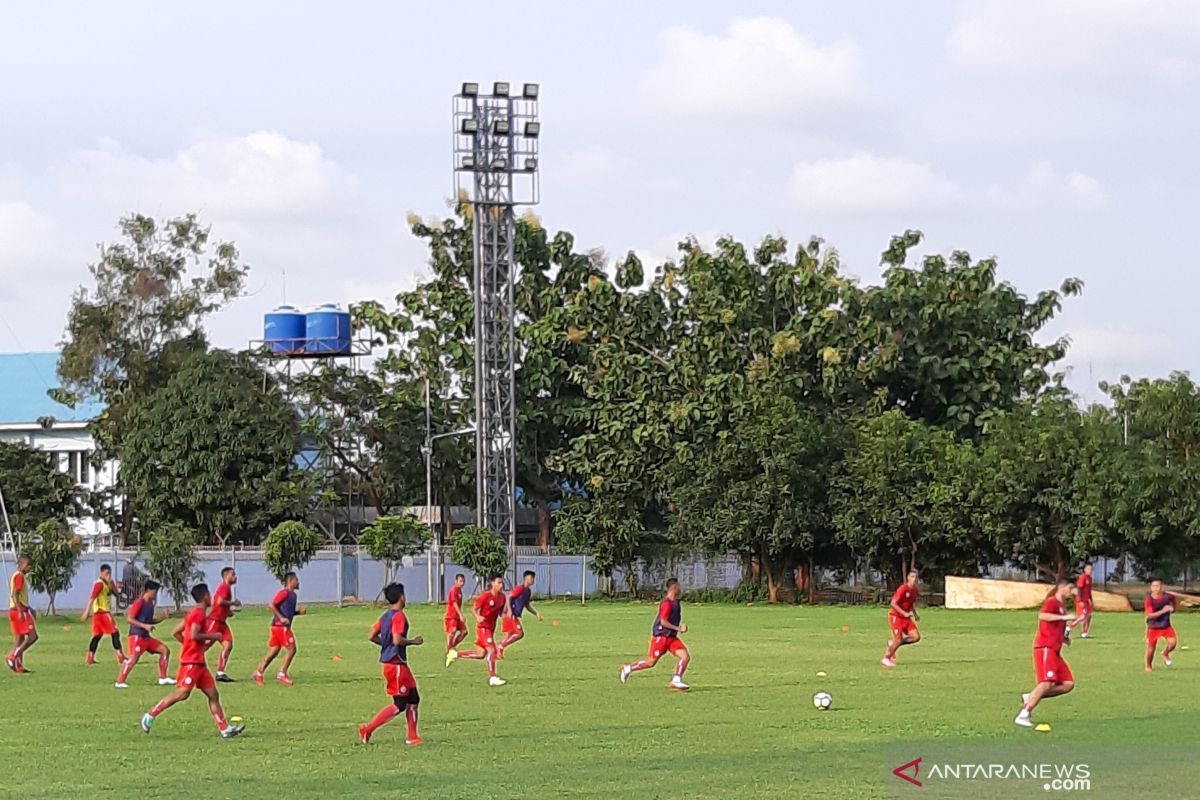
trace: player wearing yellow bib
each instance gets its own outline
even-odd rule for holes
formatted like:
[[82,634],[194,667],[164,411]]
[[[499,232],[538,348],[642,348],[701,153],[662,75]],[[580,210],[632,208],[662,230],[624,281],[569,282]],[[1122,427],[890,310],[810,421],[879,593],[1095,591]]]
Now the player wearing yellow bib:
[[10,627],[14,637],[14,646],[6,658],[6,665],[17,674],[24,674],[29,671],[24,668],[23,655],[38,639],[36,628],[34,611],[29,605],[27,582],[27,574],[31,567],[30,559],[23,555],[18,557],[16,570],[9,579],[9,615]]
[[110,636],[115,653],[119,664],[123,664],[126,660],[117,626],[111,614],[111,602],[112,592],[118,587],[111,577],[111,566],[103,563],[100,568],[99,577],[94,583],[87,608],[81,616],[81,621],[87,621],[90,616],[92,620],[92,635],[85,663],[90,665],[95,663],[95,656],[98,645],[103,636]]

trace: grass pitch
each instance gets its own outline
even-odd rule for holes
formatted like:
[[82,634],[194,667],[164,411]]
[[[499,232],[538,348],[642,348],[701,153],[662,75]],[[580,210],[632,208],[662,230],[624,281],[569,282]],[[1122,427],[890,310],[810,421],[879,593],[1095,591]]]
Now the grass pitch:
[[[1078,641],[1065,652],[1080,685],[1073,694],[1045,702],[1034,717],[1053,726],[1049,735],[1018,729],[1011,722],[1032,680],[1031,647],[1037,613],[926,610],[921,623],[925,641],[901,650],[897,669],[888,673],[878,664],[886,637],[884,608],[684,606],[692,659],[688,695],[668,691],[672,658],[620,685],[617,666],[645,654],[654,605],[540,603],[546,622],[527,621],[527,636],[499,665],[508,686],[489,689],[482,662],[462,661],[444,669],[440,608],[414,607],[412,633],[427,638],[409,657],[420,688],[422,748],[405,748],[402,717],[377,732],[370,747],[357,743],[356,727],[386,703],[376,649],[365,640],[377,609],[315,607],[295,622],[300,651],[293,672],[295,687],[255,686],[249,678],[266,645],[267,613],[248,609],[231,621],[237,643],[229,670],[240,682],[220,687],[226,713],[243,717],[248,731],[232,742],[219,739],[201,694],[163,714],[148,737],[138,729],[138,718],[169,689],[157,687],[154,659],[142,659],[124,692],[113,688],[117,668],[108,643],[102,642],[96,667],[82,665],[90,630],[76,619],[38,618],[42,639],[27,658],[30,676],[0,675],[0,757],[6,797],[36,798],[183,797],[230,798],[433,797],[442,798],[670,798],[885,797],[894,787],[883,748],[902,742],[920,747],[962,744],[1119,747],[1178,738],[1194,728],[1200,704],[1197,651],[1177,652],[1175,669],[1142,672],[1143,624],[1140,614],[1097,615],[1091,641]],[[1200,794],[1193,776],[1182,763],[1175,798]],[[833,694],[833,710],[821,713],[810,704],[818,689]],[[1184,645],[1193,633],[1186,615],[1175,624]],[[180,648],[172,646],[172,677]]]

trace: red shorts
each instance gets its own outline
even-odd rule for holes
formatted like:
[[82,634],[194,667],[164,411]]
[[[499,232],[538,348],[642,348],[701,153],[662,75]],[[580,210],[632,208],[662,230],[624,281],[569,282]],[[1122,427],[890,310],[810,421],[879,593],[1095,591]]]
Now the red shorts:
[[1173,627],[1168,626],[1167,628],[1158,629],[1154,628],[1147,628],[1147,642],[1151,645],[1155,645],[1159,639],[1176,639],[1177,637]]
[[18,608],[9,608],[9,617],[10,627],[14,636],[23,636],[35,632],[36,628],[35,619],[32,613],[27,612],[23,613]]
[[117,627],[110,613],[105,611],[96,611],[92,617],[92,636],[110,636],[117,631]]
[[413,675],[407,664],[390,664],[383,664],[383,674],[385,679],[387,695],[394,697],[404,697],[416,690],[416,683]]
[[893,637],[899,637],[906,634],[915,633],[919,633],[917,626],[913,619],[889,613],[889,627],[892,631]]
[[458,617],[452,618],[448,617],[444,619],[444,628],[446,633],[451,633],[459,631],[466,632],[468,629],[465,621]]
[[1068,665],[1062,658],[1060,652],[1047,647],[1034,648],[1033,655],[1037,683],[1047,682],[1054,683],[1074,682],[1073,675]]
[[162,642],[152,637],[144,637],[131,635],[128,637],[127,650],[129,655],[139,655],[146,652],[157,653],[164,652],[165,648]]
[[506,634],[511,634],[524,631],[519,617],[507,617],[502,620],[502,632]]
[[1075,613],[1076,617],[1084,617],[1090,615],[1092,612],[1092,604],[1081,601],[1075,604]]
[[295,639],[293,631],[290,627],[278,626],[270,626],[268,646],[273,647],[289,648],[295,646]]
[[488,627],[484,625],[479,625],[476,630],[476,646],[485,649],[494,646],[494,627]]
[[197,688],[202,690],[215,688],[215,682],[212,674],[206,664],[182,664],[177,674],[176,687],[180,689],[192,689]]
[[678,637],[658,636],[652,638],[648,651],[648,658],[656,660],[668,652],[674,656],[680,651],[686,650],[684,643]]
[[233,638],[231,630],[226,621],[209,620],[207,633],[212,634],[221,634],[221,643],[232,642]]

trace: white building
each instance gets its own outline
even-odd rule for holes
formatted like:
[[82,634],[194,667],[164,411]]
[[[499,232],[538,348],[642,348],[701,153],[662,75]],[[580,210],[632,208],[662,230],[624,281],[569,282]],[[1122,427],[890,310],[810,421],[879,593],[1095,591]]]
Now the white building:
[[[73,409],[52,400],[47,392],[60,385],[56,373],[59,355],[55,353],[0,354],[0,441],[22,442],[38,449],[57,454],[59,469],[72,476],[80,487],[95,490],[111,487],[116,480],[117,464],[109,460],[97,468],[90,462],[96,444],[87,430],[87,423],[101,413],[103,405],[95,401],[83,402]],[[102,520],[89,517],[71,521],[73,527],[90,548],[108,543],[111,532]]]

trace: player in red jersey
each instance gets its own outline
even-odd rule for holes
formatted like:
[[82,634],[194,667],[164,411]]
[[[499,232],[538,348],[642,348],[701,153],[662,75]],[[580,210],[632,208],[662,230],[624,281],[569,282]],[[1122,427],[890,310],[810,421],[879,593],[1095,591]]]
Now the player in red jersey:
[[526,570],[523,574],[522,582],[513,589],[509,597],[509,605],[511,613],[502,618],[502,630],[505,635],[497,650],[499,657],[503,658],[506,649],[522,639],[524,635],[521,619],[523,612],[527,610],[533,614],[540,623],[542,616],[533,606],[531,600],[531,589],[536,579],[535,572]]
[[23,656],[38,640],[34,610],[29,604],[27,575],[31,568],[31,562],[27,556],[22,555],[17,558],[16,568],[10,578],[9,602],[10,600],[9,616],[10,628],[14,638],[14,648],[6,655],[6,664],[9,669],[21,675],[30,672],[24,667]]
[[417,731],[420,696],[411,671],[407,663],[407,647],[423,645],[423,637],[408,638],[409,623],[404,612],[406,601],[403,584],[391,583],[383,591],[390,608],[376,622],[371,630],[369,640],[381,648],[380,656],[387,693],[392,699],[370,722],[359,726],[359,739],[362,744],[368,744],[373,733],[402,712],[406,715],[407,727],[406,744],[412,746],[424,744]]
[[282,649],[287,651],[276,680],[289,687],[293,684],[288,671],[297,652],[296,642],[292,626],[293,616],[306,614],[306,608],[298,606],[298,591],[300,584],[298,577],[294,572],[289,572],[285,575],[283,588],[274,596],[269,607],[273,615],[270,627],[268,650],[253,677],[256,684],[263,685],[265,671]]
[[[1085,639],[1091,638],[1090,631],[1093,609],[1092,589],[1093,585],[1093,565],[1089,562],[1084,565],[1083,571],[1076,580],[1077,594],[1075,601],[1075,608],[1076,618],[1080,620],[1082,631],[1080,638]],[[1068,627],[1073,628],[1074,624]]]
[[453,650],[466,638],[468,630],[462,606],[463,602],[463,588],[465,584],[465,577],[461,572],[455,575],[454,585],[450,588],[444,619],[444,626],[446,634],[446,652]]
[[95,656],[100,640],[105,636],[111,637],[112,644],[118,663],[122,664],[126,661],[116,623],[111,614],[112,593],[118,589],[118,585],[112,578],[110,564],[101,564],[99,575],[92,588],[87,607],[81,616],[81,621],[92,620],[92,635],[85,661],[86,665],[94,665]]
[[226,669],[234,644],[231,628],[228,624],[229,617],[241,607],[241,602],[233,597],[233,587],[237,582],[237,574],[233,567],[224,567],[221,571],[221,580],[213,594],[213,604],[209,619],[209,632],[219,634],[221,638],[221,649],[218,657],[216,679],[220,682],[234,682],[233,678],[226,674]]
[[1173,663],[1170,657],[1177,644],[1177,635],[1171,624],[1171,615],[1175,609],[1176,598],[1172,594],[1164,592],[1162,580],[1154,580],[1151,584],[1151,593],[1145,597],[1144,607],[1147,629],[1147,641],[1145,671],[1150,672],[1153,668],[1153,661],[1159,639],[1165,640],[1166,644],[1163,653],[1164,666],[1171,667]]
[[667,583],[667,595],[660,604],[652,628],[652,636],[647,657],[635,663],[622,665],[620,671],[620,681],[625,684],[633,672],[649,669],[656,665],[663,654],[668,652],[677,658],[676,672],[668,686],[675,691],[686,691],[690,688],[683,680],[683,676],[690,662],[690,654],[683,642],[678,638],[680,633],[686,633],[688,629],[681,621],[680,586],[676,578],[670,578]]
[[891,634],[885,654],[880,663],[887,668],[895,668],[895,655],[900,647],[917,643],[921,638],[916,622],[920,618],[915,606],[919,593],[918,586],[919,572],[914,569],[908,572],[905,583],[898,587],[892,598],[889,610],[889,627]]
[[1034,641],[1033,658],[1037,683],[1030,693],[1022,695],[1023,705],[1014,723],[1024,727],[1033,727],[1031,714],[1042,699],[1059,696],[1071,692],[1075,684],[1070,668],[1061,655],[1061,648],[1070,641],[1065,636],[1067,623],[1077,618],[1065,612],[1065,604],[1075,590],[1074,584],[1068,580],[1060,580],[1040,608],[1038,632]]
[[156,718],[170,707],[189,698],[193,689],[199,688],[208,700],[210,710],[222,738],[234,738],[244,730],[243,725],[232,725],[227,722],[220,700],[215,680],[206,663],[206,650],[214,643],[221,641],[221,633],[207,632],[210,624],[206,616],[212,601],[212,596],[206,584],[201,583],[192,588],[191,594],[196,604],[172,633],[183,646],[175,691],[163,699],[142,717],[141,729],[148,734]]
[[129,657],[122,665],[115,686],[122,689],[128,688],[127,678],[143,653],[153,653],[158,655],[159,685],[170,685],[176,683],[168,675],[170,651],[164,643],[153,637],[153,629],[169,617],[169,611],[160,619],[155,618],[156,601],[160,584],[152,580],[147,580],[142,595],[128,608],[127,617],[130,626],[128,643]]
[[447,667],[459,658],[486,660],[490,686],[503,686],[507,682],[496,675],[497,649],[495,639],[495,629],[497,620],[503,615],[511,613],[507,597],[503,588],[503,578],[497,574],[488,577],[488,589],[480,594],[474,601],[472,608],[476,623],[476,647],[474,651],[460,653],[452,649],[447,652],[446,661]]

